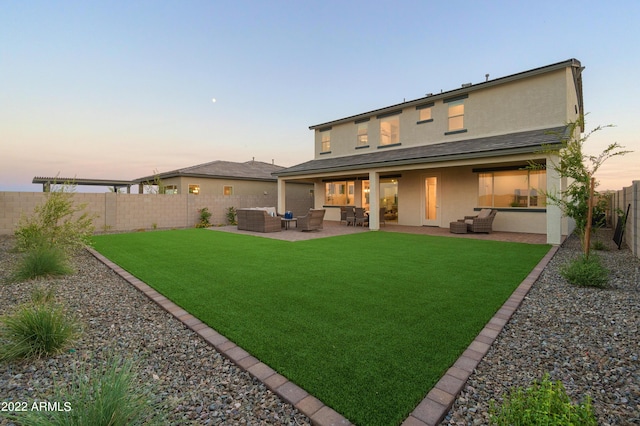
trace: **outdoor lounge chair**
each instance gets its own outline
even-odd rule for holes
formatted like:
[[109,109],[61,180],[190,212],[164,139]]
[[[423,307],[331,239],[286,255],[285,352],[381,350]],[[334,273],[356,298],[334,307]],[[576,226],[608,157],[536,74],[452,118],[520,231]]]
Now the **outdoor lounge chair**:
[[498,211],[494,209],[482,209],[478,215],[470,216],[465,216],[465,218],[457,221],[460,222],[465,222],[467,226],[467,230],[470,232],[481,233],[492,233],[492,224],[495,217]]
[[310,209],[306,216],[302,216],[297,218],[297,228],[302,231],[308,231],[319,230],[323,229],[323,221],[325,213],[325,209]]

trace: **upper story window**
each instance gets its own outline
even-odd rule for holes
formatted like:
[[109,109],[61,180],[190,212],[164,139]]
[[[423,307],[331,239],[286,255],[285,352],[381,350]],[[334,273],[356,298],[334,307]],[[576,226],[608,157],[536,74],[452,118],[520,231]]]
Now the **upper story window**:
[[368,146],[368,122],[357,123],[357,141],[356,146],[360,147],[363,146]]
[[198,195],[200,191],[200,186],[198,185],[191,184],[188,186],[188,190],[189,194],[191,194]]
[[380,145],[384,146],[385,145],[397,144],[400,143],[400,122],[399,115],[392,115],[380,119]]
[[233,195],[233,186],[228,185],[224,185],[223,188],[223,195],[225,196],[229,196]]
[[417,106],[416,109],[418,110],[419,116],[417,124],[433,121],[432,112],[432,111],[434,104],[435,103],[431,102],[430,103],[422,105]]
[[320,131],[321,137],[321,152],[330,152],[331,150],[331,131],[332,130],[328,129],[326,130],[322,130]]
[[456,100],[458,101],[448,102],[448,131],[453,131],[460,130],[464,129],[464,100]]
[[177,194],[178,194],[178,189],[176,185],[166,185],[164,188],[164,194],[172,195]]

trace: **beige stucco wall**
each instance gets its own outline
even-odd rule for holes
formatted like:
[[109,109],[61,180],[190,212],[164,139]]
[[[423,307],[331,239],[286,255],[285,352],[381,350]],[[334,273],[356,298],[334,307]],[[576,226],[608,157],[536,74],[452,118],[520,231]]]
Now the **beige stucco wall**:
[[399,116],[400,122],[400,139],[401,145],[387,148],[378,148],[379,144],[380,120],[374,116],[370,117],[368,133],[369,147],[356,149],[357,125],[352,121],[331,126],[331,152],[321,154],[321,132],[315,129],[315,158],[325,158],[376,152],[380,149],[395,149],[489,136],[560,126],[576,118],[577,100],[571,69],[561,69],[555,71],[470,92],[465,100],[464,124],[467,132],[445,135],[448,130],[448,104],[441,99],[436,101],[432,110],[433,121],[418,124],[419,112],[415,106],[404,108]]
[[[477,160],[464,160],[439,164],[429,164],[376,169],[381,175],[392,174],[400,174],[398,181],[398,224],[410,226],[423,226],[424,202],[425,191],[424,180],[426,176],[438,176],[438,190],[439,220],[436,226],[448,228],[450,222],[460,219],[467,215],[475,214],[474,209],[478,207],[478,175],[472,171],[477,167],[489,167],[513,164],[524,164],[532,156],[522,155],[495,157],[490,162]],[[548,230],[548,217],[545,212],[529,211],[522,209],[501,209],[494,220],[493,229],[497,231],[547,234]],[[335,175],[328,174],[316,177],[315,198],[315,206],[323,206],[327,211],[325,216],[327,220],[339,220],[339,208],[335,206],[324,206],[324,187],[323,178],[335,178]],[[557,212],[550,219],[560,235],[567,235],[568,229],[567,221]],[[356,182],[355,205],[359,205],[361,190]],[[368,174],[370,170],[359,172],[359,175]],[[349,176],[345,175],[344,180],[351,180]],[[553,185],[552,178],[546,179]],[[547,211],[552,208],[547,205]]]
[[200,194],[205,195],[224,195],[223,190],[224,186],[233,186],[233,195],[243,195],[266,194],[275,194],[277,191],[277,182],[254,181],[250,180],[220,179],[181,177],[162,179],[163,186],[177,185],[179,194],[187,194],[189,185],[199,185],[200,189]]

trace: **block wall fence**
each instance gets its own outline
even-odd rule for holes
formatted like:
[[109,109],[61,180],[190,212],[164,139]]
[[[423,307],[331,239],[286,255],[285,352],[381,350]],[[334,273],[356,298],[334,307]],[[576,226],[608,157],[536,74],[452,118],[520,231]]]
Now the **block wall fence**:
[[[640,258],[640,193],[640,181],[633,181],[632,185],[621,190],[617,191],[612,194],[612,205],[613,209],[618,209],[625,214],[629,206],[629,214],[625,225],[624,236],[624,241],[635,256]],[[620,219],[617,214],[612,213],[614,230]]]
[[[194,227],[199,219],[199,210],[206,206],[212,214],[210,222],[215,225],[227,224],[226,212],[229,207],[239,208],[277,206],[277,194],[235,196],[179,194],[170,195],[150,194],[86,193],[73,193],[73,203],[86,205],[84,211],[95,216],[94,221],[95,233],[133,231],[137,230],[183,228]],[[36,206],[41,205],[45,202],[47,193],[39,192],[0,192],[0,235],[12,235],[22,215],[31,216]],[[314,205],[310,196],[288,196],[286,200],[287,210],[293,211],[295,215],[303,215]]]

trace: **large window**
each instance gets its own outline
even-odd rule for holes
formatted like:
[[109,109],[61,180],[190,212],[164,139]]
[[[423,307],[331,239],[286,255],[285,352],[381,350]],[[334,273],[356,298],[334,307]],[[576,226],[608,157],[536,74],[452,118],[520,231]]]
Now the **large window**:
[[399,115],[394,115],[380,119],[380,145],[387,145],[396,144],[400,143]]
[[357,146],[367,146],[368,144],[368,122],[363,122],[365,123],[361,123],[357,124]]
[[331,150],[331,131],[329,130],[324,130],[326,131],[321,131],[321,152],[330,152]]
[[514,171],[501,171],[482,173],[479,174],[479,178],[478,203],[479,207],[516,208],[542,208],[546,206],[546,199],[543,192],[546,188],[546,171],[512,170]]
[[325,183],[325,205],[343,206],[348,205],[355,205],[355,181],[337,181],[335,182],[329,182]]
[[448,103],[448,131],[455,131],[464,129],[464,100],[456,100]]

